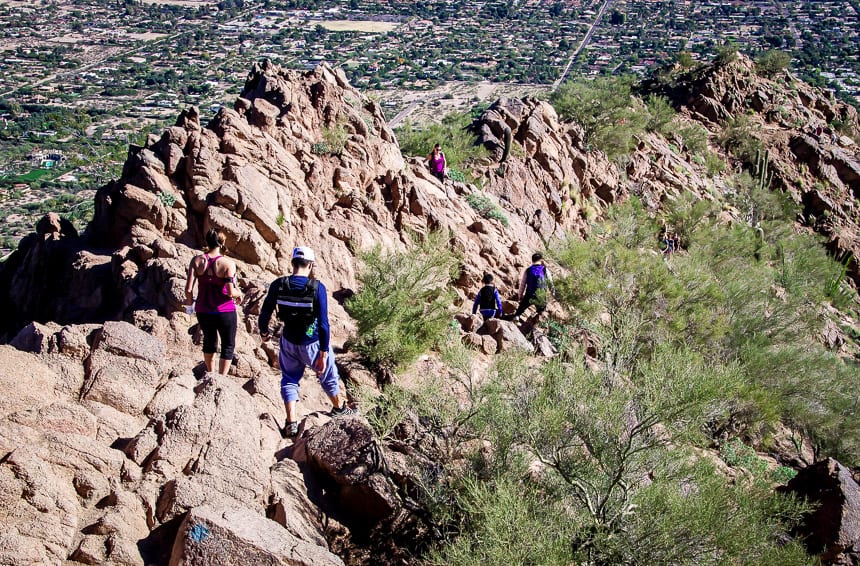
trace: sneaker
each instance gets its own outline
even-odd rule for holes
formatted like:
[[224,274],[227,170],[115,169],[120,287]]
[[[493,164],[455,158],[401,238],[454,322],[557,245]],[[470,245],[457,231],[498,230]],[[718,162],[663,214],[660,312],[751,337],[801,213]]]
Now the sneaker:
[[282,437],[285,438],[290,437],[290,438],[294,437],[298,434],[298,430],[299,422],[291,422],[287,421],[289,422],[285,422],[285,425],[281,432]]
[[340,417],[347,416],[356,415],[360,412],[356,409],[351,407],[345,402],[341,408],[332,408],[331,413],[332,417]]

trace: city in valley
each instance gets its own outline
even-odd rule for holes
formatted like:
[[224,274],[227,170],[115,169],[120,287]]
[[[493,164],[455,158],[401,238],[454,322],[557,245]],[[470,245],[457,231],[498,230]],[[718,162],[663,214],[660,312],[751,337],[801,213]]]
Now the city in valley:
[[752,57],[773,49],[790,55],[792,72],[856,105],[860,103],[860,0],[780,1],[509,0],[448,0],[433,2],[370,0],[205,1],[187,0],[0,0],[0,208],[0,255],[7,253],[46,210],[61,210],[80,225],[91,215],[92,191],[118,174],[129,144],[141,141],[149,131],[158,131],[188,105],[196,105],[205,119],[236,97],[253,62],[266,58],[290,68],[312,68],[322,61],[344,69],[352,84],[380,102],[394,128],[408,121],[416,125],[508,95],[542,95],[564,81],[605,74],[629,73],[643,76],[680,58],[707,62],[728,41]]

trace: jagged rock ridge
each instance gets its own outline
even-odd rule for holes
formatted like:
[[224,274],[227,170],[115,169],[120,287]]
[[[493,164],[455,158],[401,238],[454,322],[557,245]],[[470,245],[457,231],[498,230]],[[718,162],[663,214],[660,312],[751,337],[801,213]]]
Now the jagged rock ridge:
[[[635,191],[651,209],[686,190],[711,199],[731,189],[721,178],[712,179],[657,135],[646,136],[622,173],[599,153],[585,151],[578,125],[561,123],[550,105],[533,99],[499,101],[473,126],[496,160],[475,168],[510,220],[509,226],[479,216],[464,199],[475,188],[462,183],[439,184],[418,160],[404,159],[377,105],[349,86],[340,72],[324,66],[305,74],[263,64],[254,68],[234,109],[223,109],[205,126],[192,108],[182,114],[172,128],[131,150],[121,178],[99,190],[94,221],[82,236],[49,221],[25,241],[0,272],[5,331],[14,333],[32,320],[60,322],[28,325],[9,346],[0,346],[2,405],[0,480],[6,495],[0,561],[138,564],[194,562],[188,557],[234,549],[241,556],[319,564],[358,563],[383,556],[404,558],[434,529],[413,499],[423,474],[438,473],[435,443],[416,418],[399,426],[395,441],[379,444],[361,419],[329,422],[319,390],[307,386],[302,436],[294,445],[281,439],[275,426],[284,418],[270,351],[256,345],[253,335],[260,297],[269,281],[286,268],[292,245],[305,242],[317,249],[319,275],[335,292],[356,288],[356,252],[378,243],[388,249],[406,249],[410,231],[449,230],[451,245],[464,254],[458,286],[461,301],[476,288],[483,270],[494,271],[509,290],[532,252],[554,239],[589,230],[586,215]],[[225,231],[247,296],[237,348],[237,362],[228,378],[210,376],[198,381],[192,369],[200,355],[185,331],[190,321],[180,308],[186,267],[209,226]],[[332,302],[333,331],[340,344],[352,325],[342,308]],[[504,329],[471,339],[489,352],[501,348]],[[342,373],[373,385],[374,378],[341,356]],[[259,517],[258,533],[280,528],[268,544],[242,526]],[[797,103],[816,117],[820,103],[798,95]],[[851,188],[851,158],[847,153],[840,181]],[[688,116],[718,130],[700,111],[685,109]],[[832,203],[854,201],[844,191]],[[773,166],[782,172],[792,160]]]

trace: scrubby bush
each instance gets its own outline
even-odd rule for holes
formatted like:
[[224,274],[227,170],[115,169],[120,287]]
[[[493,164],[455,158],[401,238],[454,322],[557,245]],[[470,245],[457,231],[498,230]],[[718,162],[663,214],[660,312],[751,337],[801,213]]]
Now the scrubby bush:
[[686,150],[693,155],[705,155],[708,149],[708,133],[706,129],[699,125],[695,124],[687,124],[677,129],[677,134]]
[[434,345],[445,334],[450,318],[448,310],[453,298],[448,286],[458,262],[449,248],[444,233],[433,233],[425,237],[416,239],[413,248],[407,251],[384,253],[379,246],[361,255],[362,266],[358,274],[361,290],[346,302],[346,310],[356,321],[358,329],[353,346],[368,363],[389,377],[396,368],[408,365],[419,355]]
[[499,220],[505,226],[509,225],[508,218],[504,214],[497,203],[484,193],[478,192],[467,194],[466,199],[470,206],[478,212],[484,218]]
[[635,145],[635,137],[645,131],[648,114],[635,108],[631,89],[632,77],[600,77],[595,79],[581,80],[563,83],[551,96],[550,101],[562,119],[575,121],[583,127],[585,143],[606,153],[611,160],[630,153]]
[[741,114],[734,117],[727,122],[719,139],[722,146],[729,152],[748,165],[753,165],[756,159],[763,151],[763,145],[758,136],[758,126],[754,124],[749,115]]
[[786,69],[790,64],[791,60],[791,56],[787,53],[777,50],[767,50],[756,58],[756,70],[759,75],[766,77],[772,77]]
[[467,129],[472,121],[471,115],[467,113],[453,113],[443,118],[441,123],[435,123],[419,128],[407,121],[403,126],[395,130],[401,151],[405,155],[426,158],[430,153],[435,143],[439,143],[445,156],[447,166],[451,169],[461,170],[468,169],[468,164],[487,155],[486,151],[482,145],[477,145],[477,137]]
[[719,65],[726,65],[737,60],[739,51],[738,45],[734,42],[728,41],[717,47],[714,59],[714,62]]
[[722,564],[748,560],[763,564],[802,564],[808,560],[800,544],[779,540],[798,519],[804,507],[789,497],[777,496],[759,484],[732,484],[708,462],[680,449],[669,450],[667,445],[680,441],[688,443],[702,437],[703,423],[730,410],[729,401],[740,386],[741,375],[736,366],[715,367],[690,350],[661,347],[640,369],[626,374],[628,381],[621,387],[612,385],[601,372],[588,369],[581,363],[550,362],[538,369],[515,357],[498,359],[473,428],[494,447],[475,455],[475,473],[463,479],[454,501],[461,515],[460,536],[435,552],[428,562],[440,565],[478,565],[503,561],[519,564],[672,564],[694,559],[696,564]]
[[660,133],[667,137],[672,131],[671,125],[676,115],[677,114],[667,98],[661,96],[649,95],[646,101],[646,109],[648,116],[648,120],[646,126],[646,130]]

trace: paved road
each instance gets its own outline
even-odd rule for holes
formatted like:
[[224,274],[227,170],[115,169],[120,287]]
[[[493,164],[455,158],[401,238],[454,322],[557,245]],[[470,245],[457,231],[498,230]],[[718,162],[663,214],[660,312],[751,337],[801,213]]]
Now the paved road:
[[389,127],[393,129],[398,126],[400,122],[406,118],[410,114],[426,99],[422,98],[413,102],[408,106],[396,115],[390,120],[388,122]]
[[605,0],[598,12],[588,31],[576,50],[572,55],[568,63],[560,77],[553,83],[552,90],[555,90],[567,77],[573,64],[581,52],[589,43],[596,27],[602,18],[606,10],[612,6],[616,0]]

